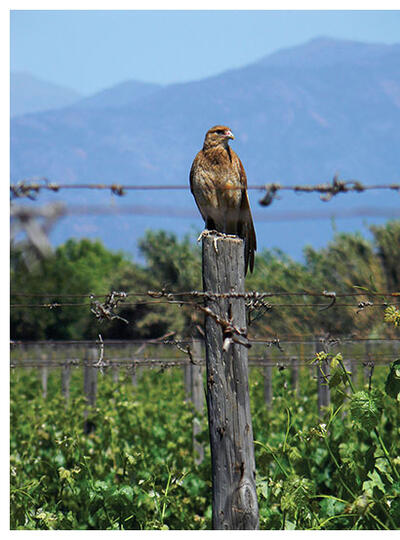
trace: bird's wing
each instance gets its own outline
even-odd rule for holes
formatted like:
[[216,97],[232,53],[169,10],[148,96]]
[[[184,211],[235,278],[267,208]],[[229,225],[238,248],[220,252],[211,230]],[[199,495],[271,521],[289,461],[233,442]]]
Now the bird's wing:
[[205,222],[207,222],[207,206],[204,202],[201,191],[199,193],[199,181],[201,177],[199,171],[202,167],[202,161],[204,158],[202,151],[199,151],[194,160],[191,167],[190,174],[190,188],[195,200],[197,206]]
[[193,185],[194,181],[195,170],[197,165],[198,158],[198,154],[197,154],[192,164],[190,172],[190,188],[193,195],[194,195]]
[[239,157],[237,156],[240,178],[240,182],[243,188],[240,211],[240,217],[238,227],[239,234],[245,241],[245,273],[247,273],[248,266],[253,273],[254,263],[254,254],[257,248],[256,236],[247,192],[247,177],[242,163]]

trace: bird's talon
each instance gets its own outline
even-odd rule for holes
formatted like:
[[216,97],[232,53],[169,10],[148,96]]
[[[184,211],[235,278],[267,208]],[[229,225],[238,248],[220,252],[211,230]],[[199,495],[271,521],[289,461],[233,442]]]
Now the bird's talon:
[[198,243],[205,237],[209,235],[210,233],[211,232],[207,229],[204,229],[199,236],[197,240]]
[[215,252],[218,253],[218,249],[217,244],[218,237],[214,237],[213,243]]

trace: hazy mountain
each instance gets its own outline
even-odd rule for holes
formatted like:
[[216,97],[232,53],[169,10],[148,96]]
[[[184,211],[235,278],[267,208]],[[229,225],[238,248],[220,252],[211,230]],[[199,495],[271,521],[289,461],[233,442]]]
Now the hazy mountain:
[[68,106],[77,101],[82,97],[79,93],[71,89],[41,80],[26,72],[13,72],[10,78],[10,115],[14,116],[31,113]]
[[312,40],[302,45],[283,49],[265,57],[260,63],[266,66],[295,67],[314,67],[331,66],[335,64],[370,64],[374,62],[379,62],[394,55],[398,55],[400,51],[400,44],[390,45],[370,43],[363,43],[346,40],[339,40],[321,37]]
[[[13,180],[40,175],[61,182],[109,182],[147,184],[187,184],[189,171],[194,155],[201,147],[206,129],[218,123],[230,125],[237,138],[232,144],[244,163],[250,184],[277,182],[285,184],[321,182],[331,180],[336,171],[345,179],[355,178],[366,183],[400,182],[400,46],[358,43],[321,38],[268,56],[251,65],[202,80],[162,87],[130,103],[116,100],[112,108],[112,89],[108,91],[107,108],[73,107],[15,118],[12,122],[12,147],[11,172]],[[53,236],[57,242],[72,234],[103,237],[109,245],[131,249],[147,227],[163,227],[179,232],[202,227],[201,219],[176,219],[167,207],[194,209],[194,203],[189,192],[132,192],[117,204],[132,203],[163,207],[170,216],[97,218],[89,217],[65,219]],[[272,224],[259,221],[256,226],[260,247],[277,246],[297,256],[305,242],[320,246],[333,234],[329,221]],[[317,196],[301,196],[286,194],[271,207],[261,210],[269,217],[277,210],[322,209],[332,212],[337,208],[372,204],[381,208],[399,203],[398,194],[387,192],[370,192],[360,195],[343,195],[329,203],[322,203]],[[90,202],[109,201],[110,196],[84,192],[73,193],[63,192],[57,197]],[[361,218],[339,222],[337,227],[349,230],[363,225]],[[251,201],[254,211],[261,193],[251,192]]]
[[150,95],[162,87],[159,85],[152,83],[146,83],[134,80],[126,81],[87,97],[75,104],[75,107],[84,108],[115,108],[128,105],[141,98]]

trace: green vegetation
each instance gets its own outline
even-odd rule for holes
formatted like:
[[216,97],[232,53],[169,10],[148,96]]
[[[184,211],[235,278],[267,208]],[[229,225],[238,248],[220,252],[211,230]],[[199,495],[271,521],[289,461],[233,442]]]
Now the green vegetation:
[[[145,369],[139,375],[137,388],[132,386],[128,375],[121,372],[118,383],[113,383],[111,372],[99,375],[97,404],[88,417],[96,425],[92,434],[85,434],[82,369],[73,368],[70,401],[65,403],[60,391],[60,369],[50,371],[47,399],[41,396],[40,375],[37,370],[18,368],[11,373],[11,529],[209,529],[211,525],[210,459],[205,411],[200,418],[202,427],[198,440],[205,444],[205,460],[199,465],[195,464],[192,446],[192,422],[195,415],[190,403],[185,402],[182,369],[157,370]],[[368,381],[358,383],[362,370],[349,378],[340,354],[330,355],[332,403],[321,420],[317,415],[316,384],[307,365],[301,369],[299,396],[290,387],[290,370],[274,370],[273,384],[274,398],[271,408],[266,407],[263,395],[263,381],[260,369],[252,368],[250,374],[251,402],[255,443],[260,521],[261,529],[400,529],[400,455],[399,360],[389,366],[376,366],[370,390]]]
[[[180,241],[172,233],[149,231],[139,244],[145,264],[134,264],[126,254],[109,252],[100,242],[70,240],[56,250],[53,256],[32,266],[16,246],[11,253],[11,303],[86,303],[86,307],[70,307],[47,309],[13,308],[11,314],[11,338],[16,339],[73,339],[92,338],[101,333],[104,338],[134,339],[159,337],[173,329],[179,338],[191,335],[194,326],[202,322],[202,315],[183,303],[181,307],[164,302],[148,304],[151,298],[132,296],[119,304],[116,314],[127,320],[129,324],[117,319],[99,322],[90,311],[88,294],[106,294],[112,291],[140,292],[165,290],[175,292],[202,290],[200,246],[187,237]],[[279,292],[335,291],[339,293],[364,292],[366,296],[342,299],[351,305],[346,308],[332,308],[321,312],[317,309],[298,307],[284,307],[265,312],[260,308],[251,313],[250,335],[312,333],[328,332],[332,334],[359,333],[376,336],[388,331],[384,325],[380,309],[367,307],[355,313],[359,301],[390,302],[390,298],[372,296],[367,293],[400,291],[400,221],[392,221],[383,226],[371,228],[374,240],[370,241],[357,234],[338,234],[326,248],[317,251],[311,248],[305,248],[305,263],[298,263],[278,251],[265,251],[257,255],[254,274],[247,277],[246,284],[248,290]],[[326,298],[298,297],[271,297],[271,304],[331,302]],[[47,294],[43,299],[13,296],[12,293]],[[86,298],[60,298],[64,294],[86,295]]]
[[[197,439],[205,445],[205,459],[197,466],[192,446],[192,423],[196,415],[190,403],[185,400],[182,369],[143,369],[138,376],[138,386],[133,386],[128,374],[120,372],[119,381],[114,383],[110,372],[99,374],[97,402],[88,419],[96,428],[88,435],[84,430],[85,403],[81,368],[72,368],[71,391],[67,404],[60,391],[60,368],[50,370],[47,397],[42,397],[38,370],[20,368],[11,370],[10,496],[12,529],[203,529],[211,528],[211,479],[206,413],[198,415],[202,428]],[[340,353],[318,353],[313,363],[330,361],[331,404],[320,419],[317,413],[315,366],[301,366],[299,394],[291,388],[290,369],[274,369],[272,406],[266,407],[261,369],[250,369],[250,385],[261,529],[333,529],[377,530],[400,529],[400,359],[387,366],[376,365],[372,376],[361,381],[362,369],[350,376]],[[188,238],[179,241],[174,235],[151,232],[141,242],[144,265],[133,263],[126,254],[107,251],[100,242],[71,240],[57,249],[53,257],[31,265],[17,246],[11,250],[11,303],[23,303],[86,302],[87,306],[46,309],[11,309],[11,338],[16,339],[77,339],[98,337],[123,339],[157,337],[174,330],[177,338],[192,335],[193,327],[202,322],[202,315],[186,304],[150,303],[151,297],[130,297],[115,310],[128,324],[119,319],[99,322],[91,312],[88,298],[61,298],[56,295],[98,295],[113,291],[139,292],[164,289],[175,292],[201,289],[200,248]],[[391,222],[384,226],[372,228],[372,242],[356,234],[337,235],[329,246],[320,250],[306,249],[303,265],[276,251],[258,254],[254,274],[247,278],[247,290],[291,292],[308,291],[364,292],[366,296],[346,299],[350,306],[323,310],[292,306],[267,310],[260,305],[251,312],[250,336],[331,333],[370,337],[399,335],[399,310],[393,298],[371,296],[374,291],[399,291],[400,222]],[[321,302],[307,296],[270,298],[273,304]],[[369,300],[388,303],[380,308],[360,307],[357,314],[357,303]],[[20,297],[16,293],[47,295],[39,299]],[[328,306],[331,297],[322,299]]]

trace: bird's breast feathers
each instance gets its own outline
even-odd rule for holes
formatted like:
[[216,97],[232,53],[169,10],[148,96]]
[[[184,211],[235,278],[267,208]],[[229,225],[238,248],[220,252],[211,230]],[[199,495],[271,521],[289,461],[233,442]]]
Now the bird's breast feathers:
[[235,207],[240,206],[243,186],[238,159],[234,152],[230,150],[231,155],[224,149],[217,148],[207,152],[200,151],[197,155],[192,168],[191,181],[192,191],[196,199],[206,199],[208,204],[214,208]]

